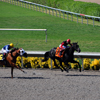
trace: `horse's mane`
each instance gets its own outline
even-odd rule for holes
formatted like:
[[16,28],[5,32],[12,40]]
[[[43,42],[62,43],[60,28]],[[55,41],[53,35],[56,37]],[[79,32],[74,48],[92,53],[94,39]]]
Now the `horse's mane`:
[[15,52],[13,51],[20,49],[18,48],[13,48],[10,53]]
[[77,44],[79,43],[77,42],[73,42],[72,45]]
[[70,47],[65,49],[65,53],[66,51],[68,54],[69,49],[73,46],[76,45],[77,43],[78,42],[74,42],[73,41],[72,46],[70,46]]

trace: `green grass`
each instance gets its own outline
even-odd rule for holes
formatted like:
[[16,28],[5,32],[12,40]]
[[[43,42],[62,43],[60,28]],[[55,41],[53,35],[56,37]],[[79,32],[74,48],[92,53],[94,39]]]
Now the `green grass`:
[[41,12],[37,12],[29,9],[20,7],[15,5],[12,5],[8,3],[2,2],[0,0],[0,28],[23,28],[28,29],[26,28],[33,29],[47,29],[48,38],[47,39],[47,44],[45,41],[45,32],[41,31],[0,31],[0,48],[4,47],[3,46],[12,42],[15,44],[18,42],[17,46],[15,47],[21,47],[25,49],[25,50],[40,51],[46,51],[51,49],[51,48],[59,46],[60,43],[68,38],[70,38],[72,42],[78,42],[82,52],[99,52],[100,50],[100,45],[99,47],[100,41],[100,27],[98,26],[93,27],[93,25],[88,25],[74,22],[64,19],[49,15],[46,14]]
[[100,15],[100,5],[95,3],[87,2],[78,1],[70,0],[27,0],[35,3],[38,3],[49,6],[55,8],[62,9],[68,11],[74,12],[77,13],[81,13],[86,15],[97,16],[99,17]]

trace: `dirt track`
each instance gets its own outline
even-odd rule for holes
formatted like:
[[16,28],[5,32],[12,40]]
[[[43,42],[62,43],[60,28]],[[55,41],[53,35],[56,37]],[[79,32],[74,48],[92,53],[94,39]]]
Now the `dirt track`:
[[78,1],[89,2],[100,4],[100,0],[75,0],[73,1]]
[[70,71],[69,73],[63,72],[62,72],[59,70],[41,69],[23,69],[28,73],[26,74],[22,73],[20,70],[16,69],[14,69],[14,78],[12,79],[9,77],[11,76],[10,71],[11,71],[10,68],[5,69],[0,68],[0,100],[100,100],[100,71],[82,71],[81,73],[78,71]]

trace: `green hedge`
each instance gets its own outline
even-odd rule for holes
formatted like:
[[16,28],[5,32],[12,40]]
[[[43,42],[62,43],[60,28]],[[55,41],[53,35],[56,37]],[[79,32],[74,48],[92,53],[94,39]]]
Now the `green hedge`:
[[48,6],[61,9],[68,11],[79,13],[86,14],[87,15],[96,16],[100,17],[100,5],[95,3],[91,3],[78,1],[70,0],[27,0],[35,3],[37,3],[42,4]]

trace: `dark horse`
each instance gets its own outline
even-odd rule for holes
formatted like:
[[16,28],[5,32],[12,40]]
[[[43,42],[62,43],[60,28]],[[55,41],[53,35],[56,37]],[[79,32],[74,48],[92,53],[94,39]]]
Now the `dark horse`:
[[[68,69],[67,68],[65,68],[62,66],[62,62],[64,62],[65,65],[67,65],[70,68],[70,66],[69,65],[68,62],[71,62],[71,63],[78,63],[80,69],[79,70],[81,72],[81,67],[80,65],[79,62],[76,61],[74,60],[74,51],[77,51],[79,53],[81,51],[78,44],[77,43],[72,43],[72,46],[70,48],[67,48],[64,51],[63,57],[62,58],[55,56],[55,53],[56,53],[56,48],[52,48],[50,51],[48,51],[44,54],[44,59],[42,60],[44,62],[44,61],[47,61],[50,58],[54,61],[54,64],[57,67],[61,69],[62,72],[64,70],[68,72]],[[61,67],[58,66],[56,63],[55,59],[57,59],[60,62],[60,65]],[[61,67],[63,67],[61,68]],[[63,69],[62,68],[63,68]]]
[[16,48],[18,49],[15,48],[9,52],[5,58],[5,60],[0,60],[0,64],[3,65],[7,65],[5,66],[11,67],[11,78],[13,78],[13,71],[14,67],[18,68],[20,70],[25,73],[26,73],[26,72],[22,70],[19,66],[16,65],[16,59],[18,56],[22,56],[27,57],[27,53],[23,50],[25,49],[19,48],[20,49]]

